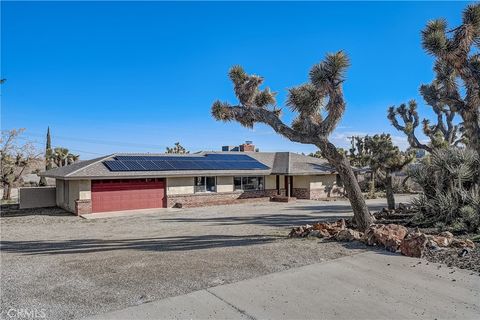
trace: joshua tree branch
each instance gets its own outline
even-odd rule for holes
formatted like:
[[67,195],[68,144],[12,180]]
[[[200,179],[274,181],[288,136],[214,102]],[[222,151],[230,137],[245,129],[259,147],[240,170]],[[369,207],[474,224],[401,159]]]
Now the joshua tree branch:
[[275,111],[268,110],[263,108],[253,107],[248,108],[241,106],[228,106],[224,104],[212,112],[215,114],[222,114],[221,120],[230,121],[234,120],[241,123],[247,120],[250,121],[267,124],[276,132],[282,135],[292,141],[307,144],[314,144],[318,141],[315,136],[302,133],[294,130],[284,123],[281,120]]

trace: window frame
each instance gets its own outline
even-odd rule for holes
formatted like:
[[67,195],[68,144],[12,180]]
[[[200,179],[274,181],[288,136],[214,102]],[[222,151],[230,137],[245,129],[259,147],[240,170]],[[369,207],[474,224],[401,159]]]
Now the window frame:
[[[194,179],[194,193],[217,193],[217,177],[215,176],[195,176]],[[214,191],[208,191],[207,188],[207,178],[213,178],[214,180]],[[196,181],[199,178],[203,178],[204,183],[203,184],[203,190],[200,190],[197,188],[201,186],[197,186]]]
[[[264,191],[265,189],[265,183],[266,179],[265,176],[234,176],[233,179],[233,186],[234,192],[240,192],[259,191]],[[262,188],[252,189],[245,189],[244,186],[244,181],[245,177],[246,179],[251,178],[261,178],[262,180]],[[236,189],[235,181],[236,177],[238,179],[240,179],[240,189]]]

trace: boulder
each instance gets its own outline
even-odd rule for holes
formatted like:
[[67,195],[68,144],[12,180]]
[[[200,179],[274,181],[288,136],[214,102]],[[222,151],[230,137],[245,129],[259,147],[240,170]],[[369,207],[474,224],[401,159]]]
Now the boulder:
[[343,229],[345,230],[340,230],[335,236],[335,240],[340,241],[348,241],[359,240],[362,238],[363,234],[360,232],[355,230],[349,229]]
[[474,249],[475,247],[475,243],[472,241],[468,239],[460,239],[454,238],[451,243],[452,248],[453,247],[460,248],[467,248]]
[[413,232],[406,235],[406,236],[402,241],[400,245],[400,250],[403,255],[413,257],[422,257],[424,253],[427,249],[427,244],[428,240],[426,234],[416,231],[418,232]]
[[344,219],[342,219],[332,223],[317,223],[313,224],[312,229],[313,230],[318,230],[323,236],[327,238],[335,236],[339,231],[347,229],[346,228],[346,223]]
[[388,250],[394,252],[398,250],[400,245],[402,241],[405,237],[408,231],[407,228],[400,225],[394,224],[383,225],[383,224],[371,225],[368,229],[367,229],[363,238],[364,242],[368,245],[379,245],[383,246]]
[[446,231],[437,235],[427,236],[429,239],[429,240],[434,242],[440,247],[446,247],[450,246],[454,237],[453,234],[447,231]]

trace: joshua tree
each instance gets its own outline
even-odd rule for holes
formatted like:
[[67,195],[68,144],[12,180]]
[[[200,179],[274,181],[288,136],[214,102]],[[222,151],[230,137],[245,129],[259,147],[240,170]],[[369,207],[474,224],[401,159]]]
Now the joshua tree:
[[[232,105],[226,102],[217,101],[212,104],[212,115],[216,120],[229,121],[236,121],[248,128],[252,128],[255,123],[263,123],[268,125],[279,134],[295,142],[315,145],[320,149],[323,156],[335,167],[343,181],[347,194],[353,209],[355,221],[360,229],[365,229],[375,220],[370,214],[355,176],[347,158],[327,139],[339,122],[345,110],[346,104],[344,100],[342,86],[349,63],[348,57],[343,51],[332,54],[328,54],[322,62],[313,66],[310,72],[310,81],[299,86],[289,89],[287,104],[293,112],[299,113],[290,127],[280,119],[281,110],[275,107],[275,94],[267,88],[261,91],[260,87],[264,80],[261,76],[247,74],[241,66],[235,66],[230,69],[229,76],[234,85],[234,91],[239,101],[238,105]],[[322,117],[322,110],[327,115]]]
[[182,146],[181,146],[179,142],[176,142],[172,148],[167,147],[166,149],[166,153],[183,154],[185,154],[190,153]]
[[371,170],[371,175],[369,196],[375,197],[375,183],[376,177],[380,177],[385,186],[388,206],[389,209],[395,209],[395,204],[393,186],[393,180],[392,173],[402,170],[408,164],[414,159],[414,152],[401,152],[397,146],[393,145],[391,135],[382,133],[364,137],[358,136],[354,136],[350,137],[351,141],[351,148],[348,155],[352,164],[363,167],[368,166]]
[[75,162],[79,159],[79,155],[77,155],[71,154],[67,148],[59,147],[55,147],[48,155],[48,159],[54,163],[57,167],[62,167],[71,164]]
[[28,142],[21,144],[18,143],[18,138],[26,129],[20,129],[16,130],[14,129],[7,131],[2,131],[0,144],[1,144],[0,154],[1,160],[1,183],[4,191],[3,196],[3,200],[10,200],[12,187],[17,183],[21,181],[22,176],[26,169],[32,165],[37,159],[37,157],[34,153],[35,150],[32,143]]
[[[437,116],[437,124],[432,125],[425,119],[423,125],[425,134],[431,139],[442,137],[448,146],[460,143],[457,136],[458,130],[463,129],[464,144],[480,153],[480,54],[473,47],[480,47],[480,3],[467,6],[463,13],[462,25],[447,31],[447,22],[443,19],[431,20],[422,32],[422,44],[425,51],[435,57],[435,64],[434,69],[436,76],[432,83],[420,86],[420,92],[424,99],[433,109]],[[399,130],[405,132],[412,147],[424,149],[430,152],[434,149],[435,145],[431,147],[421,144],[415,136],[414,130],[419,124],[418,115],[416,111],[416,102],[410,101],[408,109],[404,104],[398,108],[390,107],[388,116],[394,126]],[[463,121],[462,128],[453,124],[453,117],[458,113]],[[400,125],[396,118],[398,114],[402,119],[405,125]]]
[[364,140],[365,150],[365,156],[373,172],[383,174],[385,178],[384,179],[388,208],[391,209],[395,209],[395,203],[393,187],[393,180],[392,173],[402,170],[405,166],[413,161],[414,157],[414,153],[410,152],[407,153],[401,152],[397,146],[393,145],[390,134],[377,134],[372,137],[366,136]]
[[369,151],[366,147],[365,143],[368,136],[363,137],[361,136],[351,136],[350,139],[351,143],[351,147],[347,155],[352,165],[363,168],[364,167],[369,166],[371,172],[369,184],[369,197],[374,198],[375,196],[375,177],[377,173],[377,169],[372,166],[369,160]]
[[[431,152],[435,149],[446,147],[451,145],[455,146],[465,141],[461,135],[463,127],[459,124],[454,124],[454,120],[456,112],[448,106],[439,107],[438,104],[433,103],[431,100],[427,100],[435,113],[437,117],[437,124],[431,125],[429,119],[423,119],[422,124],[423,133],[429,138],[430,142],[427,144],[420,142],[416,135],[415,130],[420,124],[416,101],[412,100],[407,104],[402,104],[397,108],[393,106],[388,109],[388,118],[396,129],[403,132],[407,137],[410,146],[414,149],[422,149]],[[421,90],[423,95],[423,91],[424,85]],[[423,99],[427,99],[425,95]]]
[[[52,167],[52,160],[50,156],[48,156],[52,154],[51,144],[51,140],[50,131],[49,126],[47,129],[46,141],[45,154],[45,170],[47,171],[51,169]],[[47,185],[46,178],[42,176],[40,179],[39,185],[41,186],[45,186]]]

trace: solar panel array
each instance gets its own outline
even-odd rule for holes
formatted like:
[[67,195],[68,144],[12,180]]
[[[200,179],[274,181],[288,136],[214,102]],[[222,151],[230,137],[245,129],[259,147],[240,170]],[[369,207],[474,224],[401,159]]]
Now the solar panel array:
[[104,165],[111,171],[171,171],[194,170],[264,170],[269,169],[269,167],[246,155],[208,154],[204,156],[116,156],[114,160],[103,161]]

